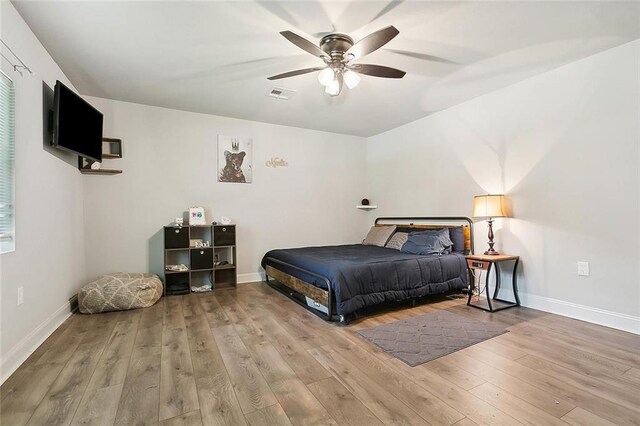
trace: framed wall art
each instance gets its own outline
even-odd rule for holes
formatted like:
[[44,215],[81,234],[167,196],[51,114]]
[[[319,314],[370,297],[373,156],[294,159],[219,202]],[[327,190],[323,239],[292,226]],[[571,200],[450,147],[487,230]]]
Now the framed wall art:
[[218,182],[248,183],[252,182],[252,138],[233,137],[220,135],[218,137]]

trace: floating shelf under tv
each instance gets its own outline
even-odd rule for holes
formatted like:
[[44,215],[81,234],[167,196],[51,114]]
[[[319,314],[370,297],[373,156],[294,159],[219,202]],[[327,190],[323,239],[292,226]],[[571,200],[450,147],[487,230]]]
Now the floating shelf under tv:
[[[113,175],[120,174],[124,171],[115,169],[106,169],[102,168],[98,169],[91,169],[90,165],[95,162],[79,155],[78,160],[78,168],[82,174],[95,175]],[[110,138],[103,138],[103,147],[106,143],[108,152],[104,152],[104,148],[102,155],[103,160],[110,159],[117,159],[122,158],[122,142],[120,139]],[[112,148],[115,147],[115,150]]]

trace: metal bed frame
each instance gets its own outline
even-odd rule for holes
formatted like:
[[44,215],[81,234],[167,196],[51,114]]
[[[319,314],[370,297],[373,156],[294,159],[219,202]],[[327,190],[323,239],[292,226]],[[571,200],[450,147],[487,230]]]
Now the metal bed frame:
[[[265,278],[268,285],[287,296],[295,302],[327,321],[338,321],[342,324],[348,324],[351,319],[342,315],[334,315],[333,310],[335,302],[330,280],[326,277],[311,271],[268,256],[265,263]],[[473,222],[469,217],[379,217],[375,219],[374,226],[396,225],[400,228],[432,228],[453,227],[461,225],[441,224],[418,224],[414,222],[467,222],[469,229],[469,253],[464,254],[473,254],[474,250]],[[284,272],[274,266],[274,264],[283,266],[317,278],[325,282],[328,290],[323,289]],[[326,306],[328,313],[324,314],[302,302],[295,297],[296,293],[311,299],[320,306]],[[280,285],[271,282],[270,277],[277,281]],[[415,297],[411,302],[415,306]]]

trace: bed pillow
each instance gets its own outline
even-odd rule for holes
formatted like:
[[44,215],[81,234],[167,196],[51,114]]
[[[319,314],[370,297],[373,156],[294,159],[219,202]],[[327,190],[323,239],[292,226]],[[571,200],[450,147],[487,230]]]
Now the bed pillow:
[[431,229],[411,232],[409,235],[410,237],[413,236],[432,235],[438,237],[442,242],[443,246],[448,247],[453,246],[453,241],[451,240],[449,228],[442,228],[440,229]]
[[396,225],[390,226],[373,226],[370,230],[366,237],[362,242],[363,245],[371,245],[375,246],[384,247],[396,230]]
[[396,232],[387,243],[384,247],[397,250],[401,250],[402,246],[405,244],[408,239],[409,234],[406,232]]
[[452,251],[459,253],[464,253],[465,249],[464,232],[463,227],[454,227],[449,229],[450,238],[453,244]]
[[440,230],[430,230],[414,232],[410,233],[407,241],[402,247],[401,251],[406,253],[422,255],[442,254],[449,253],[453,244],[450,238],[448,227]]

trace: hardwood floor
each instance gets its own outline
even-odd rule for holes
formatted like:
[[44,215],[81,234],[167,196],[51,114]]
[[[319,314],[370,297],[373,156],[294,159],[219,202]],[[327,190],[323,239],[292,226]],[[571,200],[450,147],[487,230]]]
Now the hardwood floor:
[[[436,296],[415,307],[397,306],[374,312],[346,327],[324,322],[263,283],[253,283],[209,293],[164,298],[153,307],[142,310],[94,315],[72,315],[0,388],[0,425],[220,425],[377,425],[384,424],[439,425],[583,425],[640,424],[640,336],[520,307],[492,314],[466,307],[463,300]],[[507,327],[511,332],[414,368],[375,348],[355,333],[360,329],[440,309]]]

